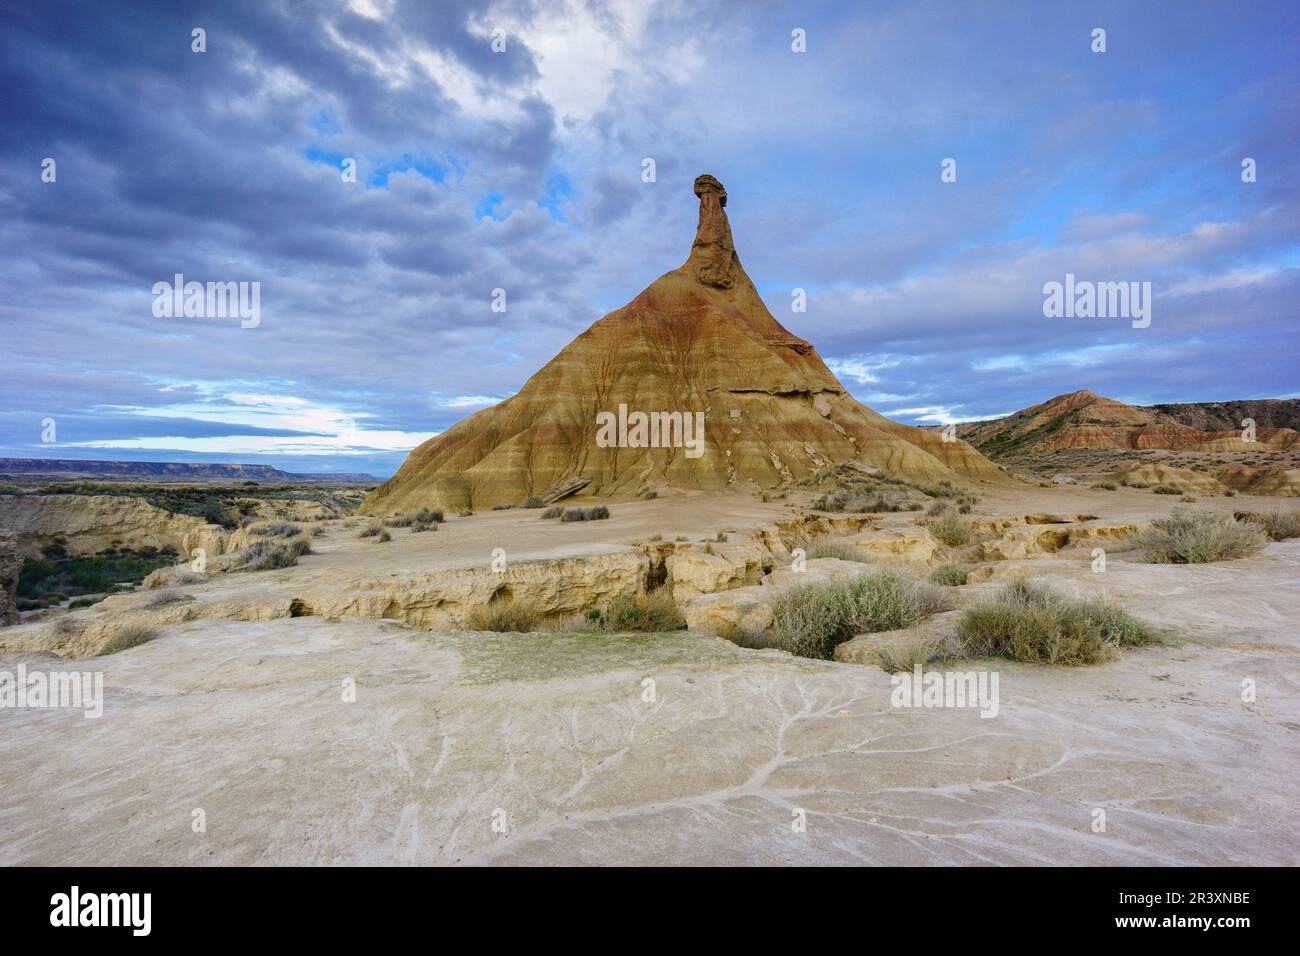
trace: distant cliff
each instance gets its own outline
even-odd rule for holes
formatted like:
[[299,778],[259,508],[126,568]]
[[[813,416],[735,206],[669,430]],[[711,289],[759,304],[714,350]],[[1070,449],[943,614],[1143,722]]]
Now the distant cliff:
[[333,483],[374,485],[381,480],[366,473],[312,474],[298,474],[286,472],[267,465],[151,462],[143,461],[95,461],[46,459],[0,458],[0,478],[23,478],[48,477],[53,480],[100,479],[123,481],[153,481],[226,482],[253,481],[269,484],[302,484]]

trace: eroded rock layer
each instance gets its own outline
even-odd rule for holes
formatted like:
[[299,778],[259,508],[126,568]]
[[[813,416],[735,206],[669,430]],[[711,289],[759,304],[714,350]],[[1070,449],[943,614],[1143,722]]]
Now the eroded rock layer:
[[[580,495],[606,496],[673,489],[773,488],[802,479],[829,465],[855,459],[912,479],[998,479],[1005,474],[963,441],[943,442],[941,434],[888,420],[855,400],[841,385],[809,343],[787,331],[769,312],[737,258],[725,209],[727,194],[718,180],[706,175],[694,182],[700,202],[698,231],[688,260],[577,337],[507,401],[473,415],[415,449],[395,476],[368,497],[362,511],[385,514],[428,506],[458,509],[517,503],[578,478],[591,478]],[[679,441],[668,447],[630,447],[636,436],[607,448],[598,439],[598,413],[619,414],[620,406],[631,413],[677,412],[703,416],[704,434],[698,455]]]

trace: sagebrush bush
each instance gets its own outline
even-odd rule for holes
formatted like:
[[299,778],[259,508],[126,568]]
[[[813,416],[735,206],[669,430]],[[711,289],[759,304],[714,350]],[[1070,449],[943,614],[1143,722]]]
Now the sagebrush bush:
[[885,493],[852,492],[841,489],[835,489],[823,494],[813,501],[812,507],[817,510],[839,513],[882,513],[919,510],[920,505],[903,495],[894,495],[887,497]]
[[145,597],[139,602],[138,606],[144,608],[151,608],[182,601],[189,600],[190,596],[181,591],[174,588],[167,588],[163,589],[145,592]]
[[602,614],[600,621],[603,628],[611,632],[638,631],[655,633],[682,629],[686,624],[670,595],[662,588],[647,595],[626,595],[616,598]]
[[929,575],[929,580],[933,583],[943,586],[962,586],[966,584],[969,572],[967,568],[956,564],[944,563],[933,569]]
[[102,646],[99,653],[101,656],[116,653],[145,644],[154,639],[159,632],[156,628],[140,623],[125,622],[117,625]]
[[1166,485],[1158,485],[1153,490],[1153,494],[1170,495],[1177,495],[1181,494],[1180,490],[1172,486]]
[[562,522],[587,521],[608,519],[610,515],[609,509],[604,505],[587,508],[572,508],[564,509],[561,518]]
[[1158,640],[1154,631],[1118,606],[1099,599],[1081,600],[1067,599],[1048,588],[1021,578],[1011,582],[994,598],[967,610],[958,622],[957,638],[962,652],[969,656],[1001,656],[1022,662],[1070,665],[1094,664],[1116,659],[1121,648],[1152,643]]
[[291,537],[302,533],[302,528],[295,523],[284,521],[275,521],[253,526],[248,529],[249,534],[261,537]]
[[956,515],[948,513],[925,521],[926,525],[933,536],[944,544],[953,547],[963,546],[969,543],[972,536],[972,532],[970,524]]
[[1258,526],[1271,540],[1278,541],[1300,537],[1300,512],[1288,512],[1275,511],[1258,513],[1243,513],[1240,517],[1247,522]]
[[392,528],[393,527],[402,528],[412,526],[416,521],[416,517],[399,514],[388,519],[383,522],[384,526]]
[[535,496],[529,496],[523,504],[523,507],[527,509],[533,509],[542,508],[545,506],[545,502],[539,497]]
[[429,524],[441,523],[445,520],[444,513],[441,509],[437,509],[425,507],[421,507],[413,517],[415,522]]
[[237,566],[239,570],[256,571],[290,567],[297,565],[299,557],[310,552],[310,543],[308,537],[303,535],[296,538],[276,540],[260,540],[252,544],[241,552]]
[[565,510],[563,506],[557,506],[548,507],[540,517],[544,520],[558,518],[562,517]]
[[362,530],[358,535],[359,538],[364,538],[377,536],[383,530],[381,524],[377,523],[372,523]]
[[870,563],[865,553],[846,538],[822,538],[812,542],[806,550],[807,558],[812,559],[820,559],[827,558],[864,563]]
[[1145,553],[1145,559],[1151,563],[1202,563],[1246,557],[1259,551],[1267,543],[1268,537],[1262,529],[1250,523],[1239,521],[1234,516],[1210,511],[1176,508],[1169,516],[1153,520],[1151,527],[1131,536],[1130,543]]
[[772,631],[776,646],[800,656],[831,659],[836,646],[858,634],[892,630],[909,626],[950,606],[947,596],[937,587],[924,580],[893,570],[881,570],[854,580],[800,586],[780,595],[774,603]]
[[473,610],[468,618],[471,629],[485,631],[527,633],[537,630],[541,615],[536,604],[526,600],[496,600]]

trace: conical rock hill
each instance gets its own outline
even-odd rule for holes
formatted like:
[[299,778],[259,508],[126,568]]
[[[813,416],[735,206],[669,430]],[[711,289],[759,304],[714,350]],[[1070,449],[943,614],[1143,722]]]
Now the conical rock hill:
[[[695,182],[700,220],[688,260],[579,335],[508,400],[471,416],[413,450],[398,472],[368,497],[361,508],[368,513],[410,512],[427,505],[460,510],[519,503],[566,484],[585,484],[580,495],[604,497],[676,490],[773,489],[799,481],[827,466],[853,460],[916,480],[1005,478],[1005,473],[964,441],[945,442],[939,432],[891,422],[851,397],[809,343],[786,330],[768,311],[736,255],[726,211],[727,192],[714,176],[702,175]],[[682,428],[651,413],[682,413]],[[703,424],[702,442],[689,426]]]

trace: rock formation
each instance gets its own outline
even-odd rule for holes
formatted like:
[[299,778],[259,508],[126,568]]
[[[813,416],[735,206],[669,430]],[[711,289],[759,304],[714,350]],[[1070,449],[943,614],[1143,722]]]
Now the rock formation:
[[17,549],[16,537],[6,532],[0,532],[0,626],[19,623],[20,616],[16,606],[16,591],[23,562],[22,558]]
[[1300,436],[1290,428],[1257,427],[1254,442],[1244,441],[1240,427],[1230,430],[1199,430],[1157,410],[1128,405],[1084,390],[1063,394],[1000,419],[965,424],[957,433],[982,451],[995,457],[1072,448],[1141,450],[1158,449],[1189,451],[1254,451],[1293,448]]
[[[412,451],[400,470],[365,501],[363,512],[390,513],[432,506],[456,509],[518,503],[587,477],[581,496],[632,495],[646,490],[775,488],[796,482],[827,466],[854,460],[914,479],[998,479],[1004,473],[963,441],[944,442],[940,433],[892,422],[856,401],[836,379],[809,343],[787,331],[768,311],[738,259],[725,209],[728,194],[716,178],[705,174],[694,181],[700,209],[697,232],[687,261],[582,333],[505,402],[471,416]],[[702,443],[692,447],[692,424],[703,424]]]

